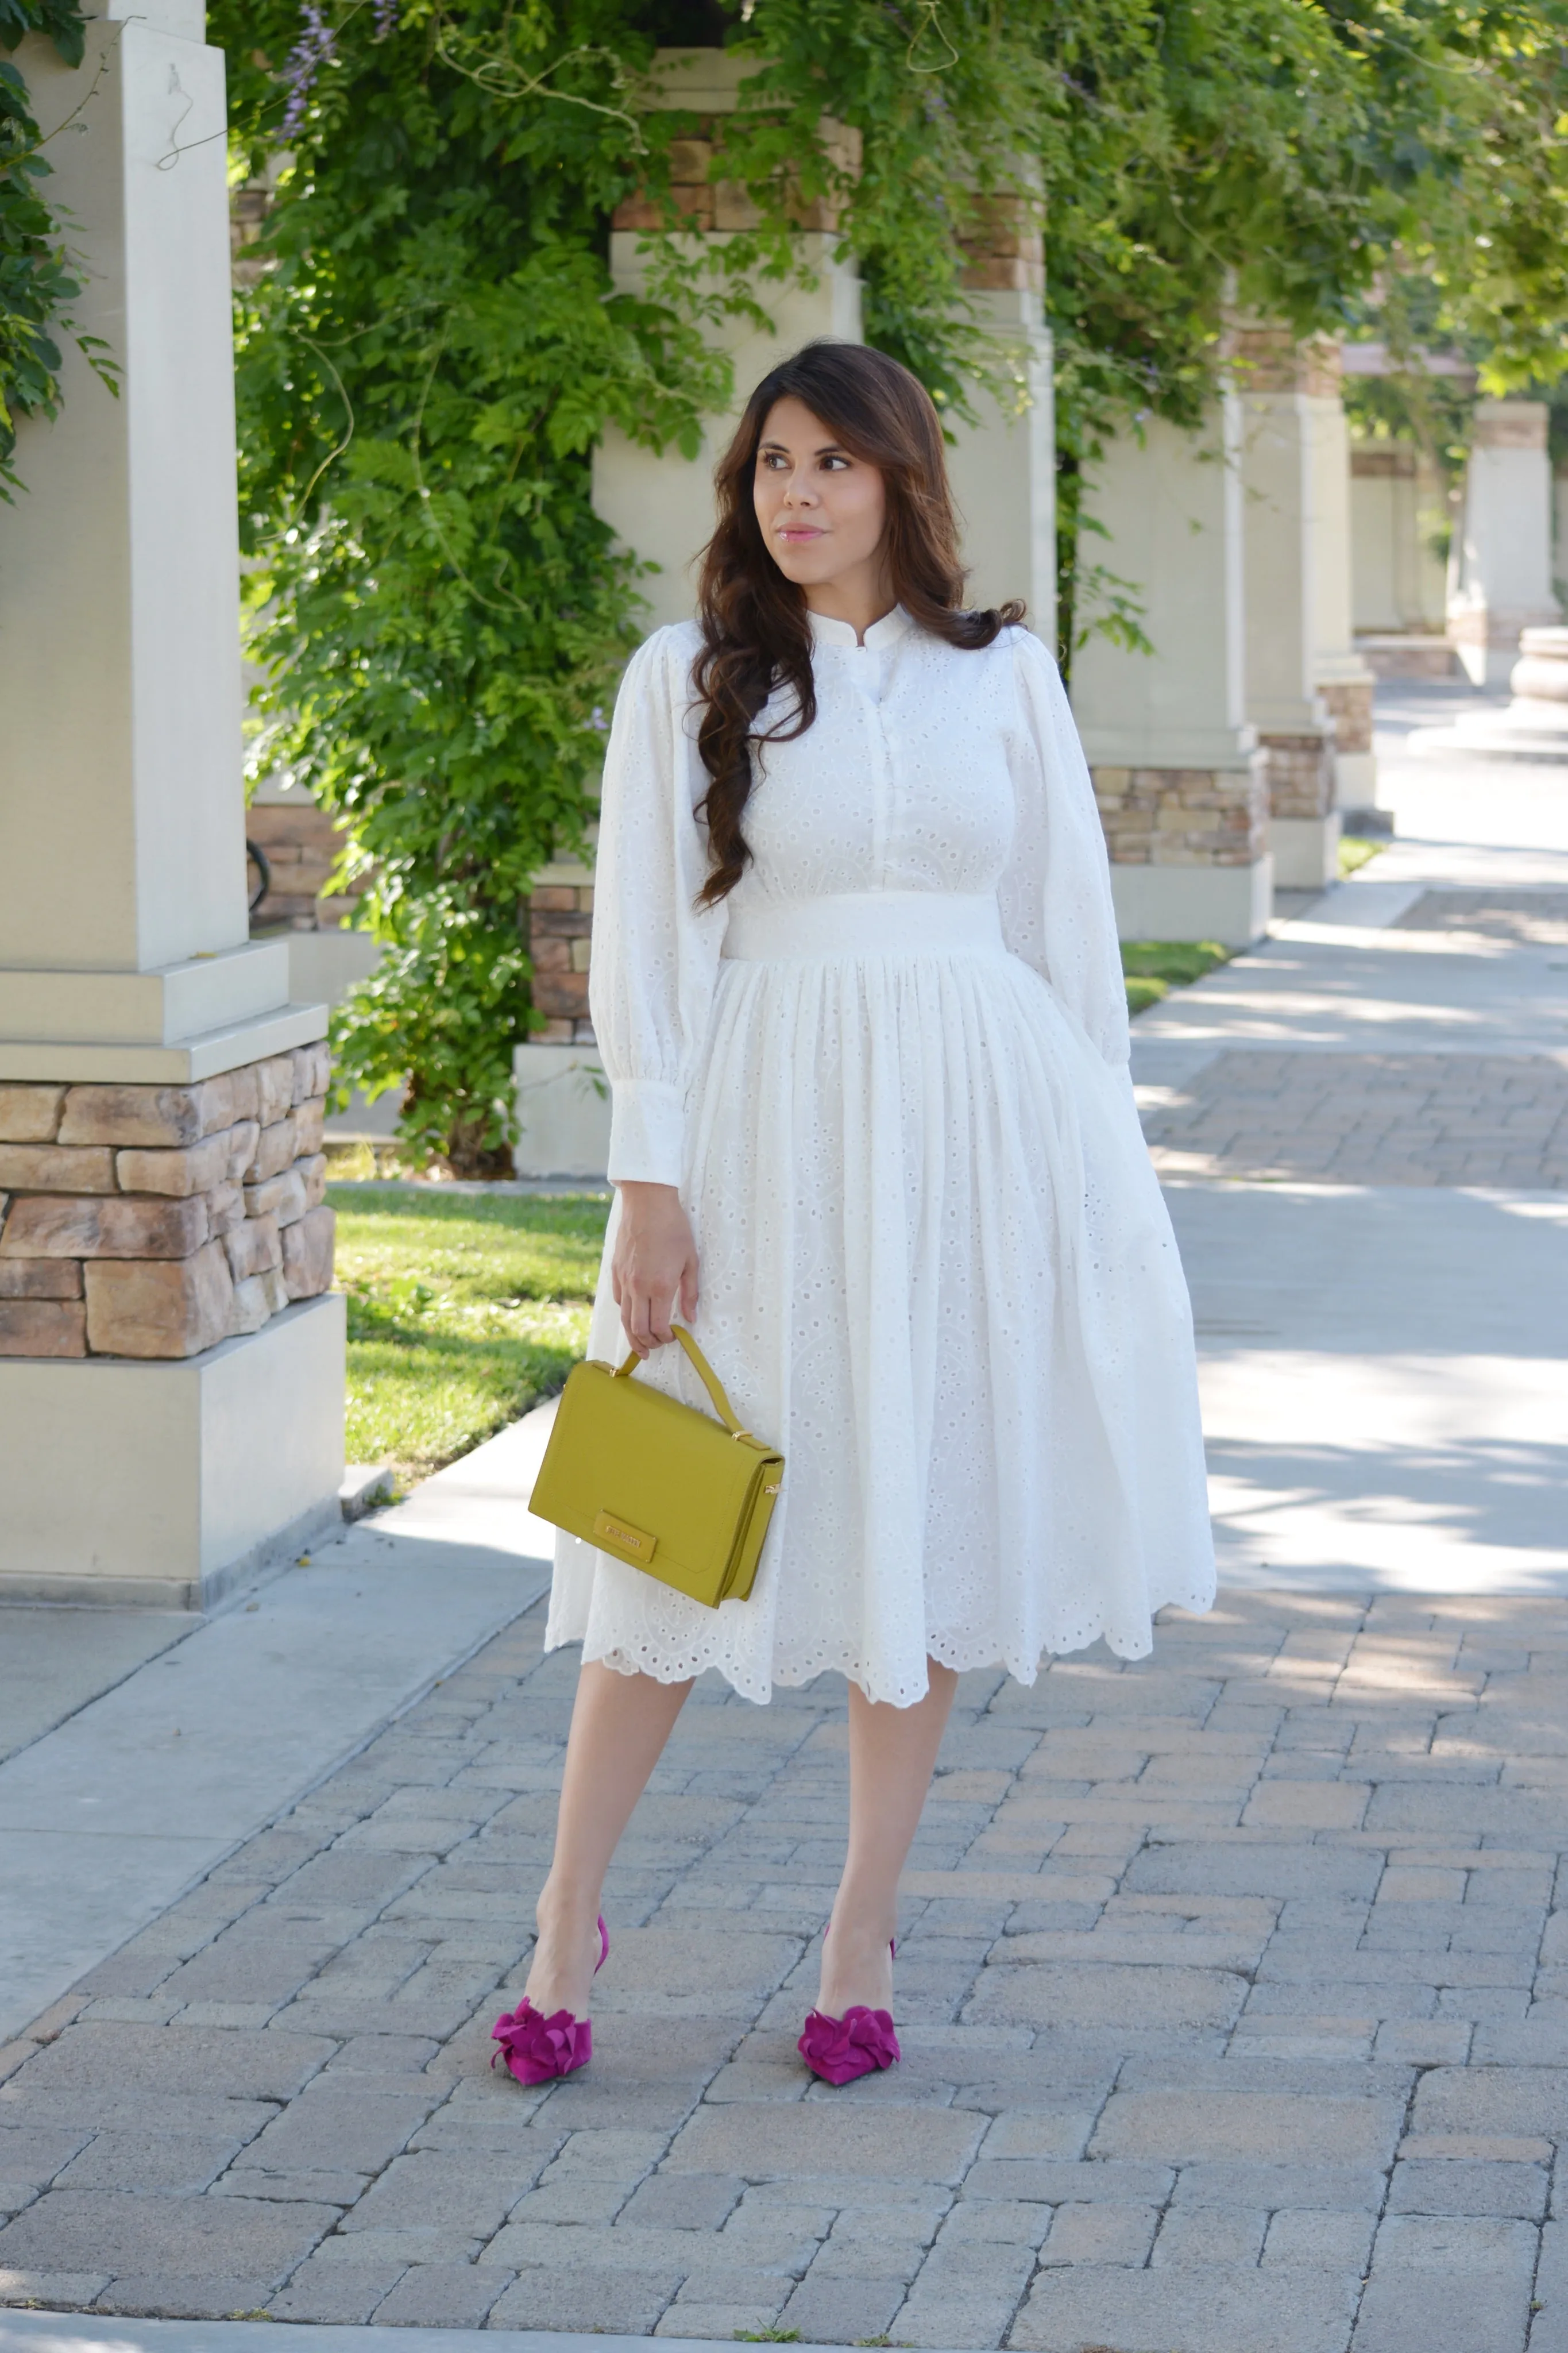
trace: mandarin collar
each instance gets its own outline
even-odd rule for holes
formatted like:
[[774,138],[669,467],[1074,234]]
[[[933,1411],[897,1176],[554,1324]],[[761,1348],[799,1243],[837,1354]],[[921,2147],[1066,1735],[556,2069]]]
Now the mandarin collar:
[[810,611],[807,615],[814,646],[834,645],[852,649],[879,650],[895,643],[913,627],[910,617],[901,606],[896,606],[893,610],[870,626],[866,632],[863,648],[858,646],[855,629],[848,622]]

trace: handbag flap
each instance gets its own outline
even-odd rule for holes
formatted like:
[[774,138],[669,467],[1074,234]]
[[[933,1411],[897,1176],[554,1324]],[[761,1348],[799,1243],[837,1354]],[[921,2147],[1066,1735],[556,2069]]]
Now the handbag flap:
[[[748,1434],[732,1435],[710,1417],[645,1384],[615,1377],[610,1367],[591,1359],[574,1367],[567,1381],[530,1506],[535,1514],[657,1574],[707,1584],[721,1574],[734,1548],[737,1527],[758,1482],[782,1469],[782,1457]],[[619,1545],[605,1538],[604,1517],[626,1524],[636,1542]]]

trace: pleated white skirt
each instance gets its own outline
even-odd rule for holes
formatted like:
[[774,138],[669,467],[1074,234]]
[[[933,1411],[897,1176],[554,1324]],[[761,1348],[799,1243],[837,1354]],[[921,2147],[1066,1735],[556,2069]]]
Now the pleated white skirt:
[[[731,918],[706,1057],[689,1110],[687,1199],[700,1248],[701,1299],[695,1330],[745,1424],[783,1449],[784,1482],[752,1596],[710,1611],[580,1541],[559,1538],[546,1644],[583,1641],[585,1657],[672,1682],[714,1666],[748,1698],[837,1668],[874,1699],[908,1705],[926,1692],[928,1655],[958,1670],[997,1665],[1031,1683],[1042,1658],[1104,1639],[1124,1658],[1148,1653],[1152,1611],[1169,1601],[1200,1611],[1213,1602],[1214,1571],[1187,1291],[1125,1072],[1110,1069],[1036,973],[1003,947],[994,899],[878,892],[779,905]],[[615,1361],[623,1348],[608,1282],[614,1212],[591,1329],[590,1354]],[[664,1349],[638,1374],[697,1407],[705,1400],[679,1350]]]

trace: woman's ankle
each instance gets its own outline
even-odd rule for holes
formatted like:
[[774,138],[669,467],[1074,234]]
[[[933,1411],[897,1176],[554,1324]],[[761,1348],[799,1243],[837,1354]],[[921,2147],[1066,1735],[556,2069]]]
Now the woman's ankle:
[[547,1880],[535,1905],[535,1921],[538,1936],[570,1943],[595,1929],[601,1899],[597,1892],[556,1883],[552,1877]]
[[897,1937],[897,1903],[841,1889],[831,1912],[828,1935],[858,1952],[876,1953],[885,1949]]
[[897,1924],[890,1905],[876,1902],[862,1905],[839,1898],[821,1953],[819,2008],[833,2016],[842,2016],[847,2009],[858,2006],[879,2009],[888,2007],[891,1986],[891,1943]]

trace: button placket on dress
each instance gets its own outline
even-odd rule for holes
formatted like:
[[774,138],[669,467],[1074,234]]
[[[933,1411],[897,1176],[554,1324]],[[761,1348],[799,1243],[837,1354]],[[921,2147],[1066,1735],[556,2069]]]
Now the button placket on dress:
[[852,676],[864,707],[872,786],[872,872],[874,888],[888,887],[891,861],[891,849],[896,815],[897,776],[884,713],[897,658],[899,638],[886,628],[897,616],[889,616],[886,622],[873,625],[864,644],[851,649]]

